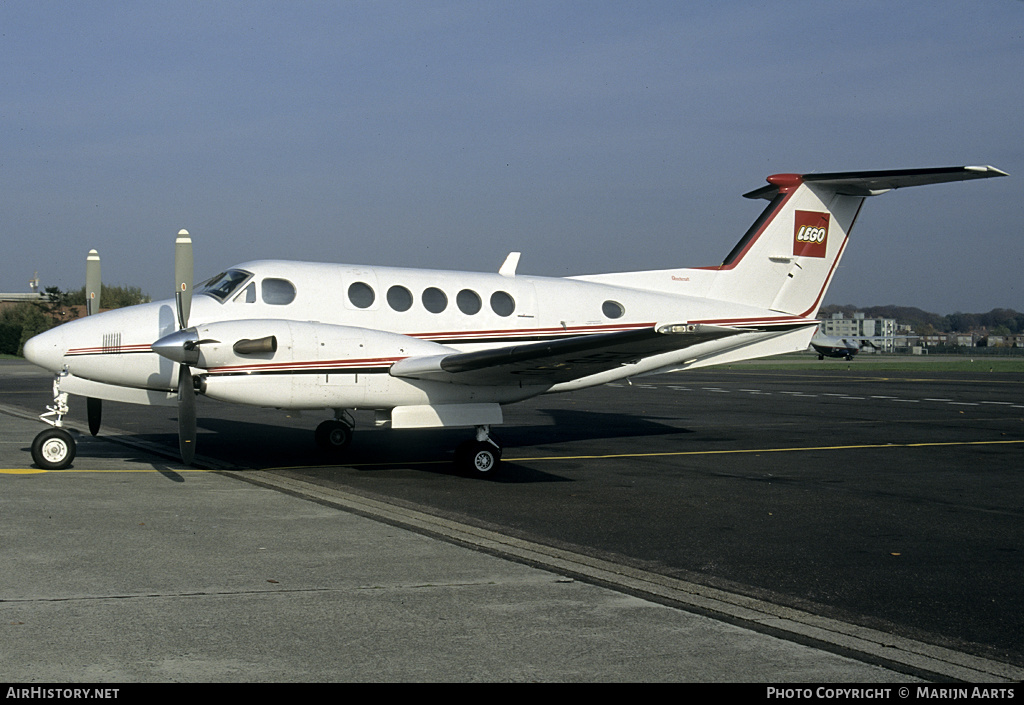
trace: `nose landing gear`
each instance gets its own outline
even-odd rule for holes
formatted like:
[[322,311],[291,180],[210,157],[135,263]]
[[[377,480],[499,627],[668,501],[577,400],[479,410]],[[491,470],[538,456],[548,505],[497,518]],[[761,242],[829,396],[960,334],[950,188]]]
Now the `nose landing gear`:
[[54,405],[47,406],[47,413],[41,415],[40,419],[51,426],[38,434],[32,443],[31,450],[33,460],[38,467],[48,470],[64,469],[71,465],[76,455],[76,443],[71,435],[63,427],[63,417],[70,412],[67,402],[68,394],[60,391],[60,379],[67,372],[56,375],[53,384]]

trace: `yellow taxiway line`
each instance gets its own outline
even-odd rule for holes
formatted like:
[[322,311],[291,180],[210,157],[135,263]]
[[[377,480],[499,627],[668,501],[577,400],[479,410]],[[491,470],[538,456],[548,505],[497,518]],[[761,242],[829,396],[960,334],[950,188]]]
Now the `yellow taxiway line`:
[[[505,462],[586,460],[723,455],[736,454],[789,453],[823,451],[924,448],[967,446],[1024,445],[1024,439],[1012,440],[964,441],[908,443],[891,443],[798,447],[651,452],[523,457],[508,457]],[[17,475],[53,473],[149,473],[162,472],[185,473],[224,472],[224,470],[213,470],[197,468],[166,468],[162,470],[153,468],[95,470],[71,468],[62,470],[45,470],[34,468],[21,469],[0,469],[0,475],[6,474]],[[318,465],[306,465],[251,469],[259,471],[310,469],[320,467],[358,467],[407,466],[441,464],[449,461],[419,461]],[[247,472],[246,468],[233,471]]]
[[556,456],[517,458],[509,458],[510,461],[567,460],[658,457],[738,454],[750,454],[796,452],[874,449],[921,448],[934,447],[1023,444],[1024,440],[996,440],[992,441],[965,441],[909,443],[892,443],[799,447],[776,448],[736,449],[685,451],[667,451],[644,453],[629,453],[565,456]]

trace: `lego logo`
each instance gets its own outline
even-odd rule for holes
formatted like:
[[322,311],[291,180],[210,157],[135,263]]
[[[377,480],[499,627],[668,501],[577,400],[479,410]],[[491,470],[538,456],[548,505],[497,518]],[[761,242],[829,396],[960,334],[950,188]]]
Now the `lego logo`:
[[827,228],[823,227],[805,226],[801,226],[796,237],[797,242],[822,243],[826,240]]
[[796,210],[794,216],[794,231],[793,252],[794,256],[823,258],[827,257],[827,243],[830,220],[830,214],[816,211],[806,211]]

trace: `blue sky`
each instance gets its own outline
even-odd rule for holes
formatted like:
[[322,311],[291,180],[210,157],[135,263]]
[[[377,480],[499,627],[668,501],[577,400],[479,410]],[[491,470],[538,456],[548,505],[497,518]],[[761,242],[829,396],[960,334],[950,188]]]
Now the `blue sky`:
[[991,164],[1011,173],[1011,178],[909,189],[868,200],[826,302],[866,305],[894,303],[944,313],[1006,307],[1024,310],[1024,3],[1019,0],[900,2],[501,2],[28,2],[0,3],[0,193],[2,238],[7,254],[0,262],[0,291],[24,291],[34,270],[45,286],[80,287],[87,250],[99,249],[106,283],[139,285],[156,299],[171,295],[174,234],[183,227],[194,235],[197,280],[243,260],[268,257],[495,271],[509,250],[523,251],[520,273],[557,275],[718,264],[765,204],[740,197],[775,173]]

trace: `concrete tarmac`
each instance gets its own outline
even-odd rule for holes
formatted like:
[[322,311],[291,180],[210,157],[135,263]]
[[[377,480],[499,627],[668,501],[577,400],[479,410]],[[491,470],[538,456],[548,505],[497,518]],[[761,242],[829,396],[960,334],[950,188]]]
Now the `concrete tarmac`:
[[[32,467],[28,445],[43,426],[16,406],[0,404],[0,552],[5,570],[0,573],[0,680],[10,683],[271,682],[601,682],[908,683],[915,680],[1020,681],[1021,669],[801,614],[791,610],[550,549],[345,492],[259,472],[195,471],[115,431],[95,439],[75,428],[80,456],[70,470],[46,473]],[[0,377],[31,373],[20,365],[2,365]]]
[[32,468],[27,443],[41,427],[35,422],[3,412],[0,444],[0,522],[4,536],[0,577],[0,681],[9,683],[270,682],[372,681],[540,682],[667,681],[740,682],[909,682],[907,675],[516,562],[371,519],[322,503],[213,472],[196,471],[108,440],[81,438],[89,448],[72,470],[45,473]]

